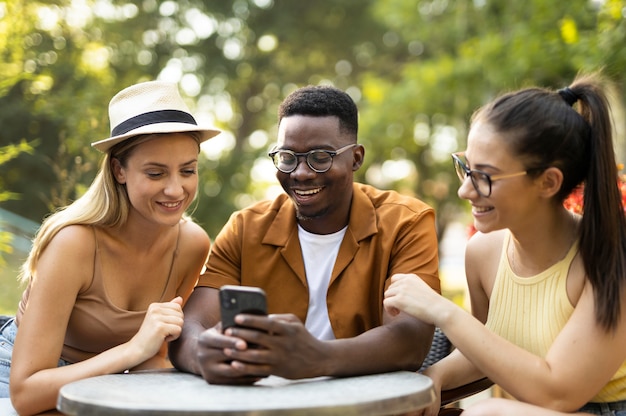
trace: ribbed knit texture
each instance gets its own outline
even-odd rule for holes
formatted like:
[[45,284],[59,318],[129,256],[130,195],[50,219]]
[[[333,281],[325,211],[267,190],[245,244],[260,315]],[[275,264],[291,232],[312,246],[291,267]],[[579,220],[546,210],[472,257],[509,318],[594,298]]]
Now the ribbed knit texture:
[[[577,252],[578,244],[573,244],[565,258],[539,274],[529,277],[518,277],[512,270],[507,256],[510,234],[503,245],[498,272],[490,300],[489,315],[486,325],[489,329],[515,344],[541,357],[545,357],[551,345],[570,317],[574,309],[567,296],[566,284],[569,267]],[[617,401],[626,399],[626,361],[613,378],[592,401],[597,402]]]

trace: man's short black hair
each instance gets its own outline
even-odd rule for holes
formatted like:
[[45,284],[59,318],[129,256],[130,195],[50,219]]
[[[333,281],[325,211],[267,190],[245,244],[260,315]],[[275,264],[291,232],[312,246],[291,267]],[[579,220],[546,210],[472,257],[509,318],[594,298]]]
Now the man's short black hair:
[[317,86],[308,86],[297,89],[286,97],[279,107],[278,112],[278,120],[280,124],[282,118],[294,115],[315,116],[323,117],[326,116],[335,116],[339,118],[341,130],[354,135],[356,138],[358,130],[358,110],[352,98],[346,93],[334,87],[328,86],[321,85]]

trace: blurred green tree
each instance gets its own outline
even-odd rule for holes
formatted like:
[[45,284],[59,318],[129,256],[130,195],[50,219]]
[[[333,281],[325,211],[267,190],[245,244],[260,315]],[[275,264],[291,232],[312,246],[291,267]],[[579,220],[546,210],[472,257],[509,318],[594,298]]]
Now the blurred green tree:
[[116,0],[54,1],[29,1],[11,0],[0,3],[1,74],[11,71],[19,78],[0,99],[0,145],[37,140],[36,152],[18,157],[0,167],[6,188],[21,195],[21,199],[2,203],[4,207],[39,222],[47,212],[76,198],[92,180],[100,155],[87,144],[108,136],[107,104],[113,93],[133,83],[158,77],[179,82],[195,113],[226,131],[205,144],[201,169],[201,191],[194,215],[213,237],[233,210],[279,191],[266,153],[274,140],[277,104],[297,85],[331,83],[349,92],[357,100],[361,115],[360,140],[367,146],[366,162],[356,179],[418,196],[437,208],[440,233],[465,208],[456,196],[457,183],[449,163],[449,152],[463,148],[468,118],[475,108],[503,90],[534,84],[559,87],[567,84],[579,70],[603,68],[621,89],[626,81],[626,0],[531,0],[521,3],[498,0],[384,0],[320,0],[312,3],[283,0],[236,0],[228,2],[145,0],[140,3]]

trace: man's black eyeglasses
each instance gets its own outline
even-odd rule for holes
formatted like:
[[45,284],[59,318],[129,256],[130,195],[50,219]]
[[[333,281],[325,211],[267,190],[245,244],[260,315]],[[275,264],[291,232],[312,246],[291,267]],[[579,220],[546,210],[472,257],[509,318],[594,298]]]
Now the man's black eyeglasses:
[[297,168],[300,157],[304,157],[310,169],[318,173],[323,173],[329,170],[332,166],[333,158],[338,155],[357,145],[358,144],[351,144],[336,150],[315,149],[307,152],[301,153],[294,152],[290,150],[274,150],[268,153],[276,168],[283,173],[291,173]]

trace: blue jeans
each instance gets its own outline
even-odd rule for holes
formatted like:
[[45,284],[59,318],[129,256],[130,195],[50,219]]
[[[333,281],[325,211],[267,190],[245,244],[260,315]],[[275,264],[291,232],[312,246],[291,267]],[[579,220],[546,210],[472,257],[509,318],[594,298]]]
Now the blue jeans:
[[584,406],[579,410],[586,412],[596,415],[605,416],[626,416],[626,400],[614,402],[604,403],[589,403]]
[[[13,317],[5,323],[0,330],[0,398],[9,398],[9,381],[12,353],[15,339],[17,332],[17,326]],[[57,362],[59,367],[69,364],[69,363],[61,359]]]

